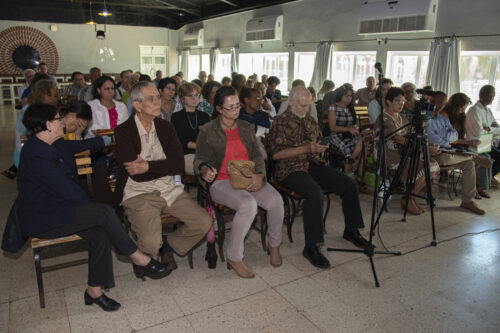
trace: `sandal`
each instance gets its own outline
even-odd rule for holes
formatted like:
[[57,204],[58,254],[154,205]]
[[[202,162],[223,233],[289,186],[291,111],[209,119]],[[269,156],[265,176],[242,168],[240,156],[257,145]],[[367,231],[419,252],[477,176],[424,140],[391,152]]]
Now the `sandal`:
[[10,179],[14,179],[16,177],[17,173],[9,170],[6,170],[2,172],[2,176],[3,175]]
[[480,194],[476,191],[476,193],[474,199],[479,200],[483,199],[482,198]]
[[482,197],[487,198],[491,198],[491,196],[486,192],[482,190],[478,190],[477,193]]

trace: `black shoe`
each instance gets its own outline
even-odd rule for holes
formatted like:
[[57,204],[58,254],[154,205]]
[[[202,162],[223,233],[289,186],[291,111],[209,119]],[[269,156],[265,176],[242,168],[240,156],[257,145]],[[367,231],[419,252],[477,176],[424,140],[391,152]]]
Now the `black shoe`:
[[103,293],[100,297],[96,298],[93,298],[85,291],[84,295],[85,305],[89,305],[89,306],[95,303],[96,304],[100,306],[104,311],[114,311],[118,310],[121,306],[121,304],[112,299],[108,297]]
[[303,254],[304,257],[309,260],[309,261],[312,265],[322,269],[329,268],[330,268],[330,263],[326,257],[322,254],[318,246],[313,246],[315,247],[304,247]]
[[169,264],[165,263],[161,263],[156,260],[151,259],[149,263],[145,266],[139,266],[133,263],[133,269],[135,274],[137,278],[142,278],[144,281],[144,276],[148,276],[149,278],[156,279],[162,278],[170,274],[172,270]]
[[208,263],[208,268],[210,269],[214,269],[216,268],[216,264],[218,257],[215,248],[215,243],[211,242],[207,242],[207,250],[206,254],[205,259]]
[[[369,241],[364,238],[359,232],[359,231],[352,232],[348,231],[344,231],[343,238],[348,241],[354,244],[356,247],[365,249],[369,244]],[[372,244],[372,248],[375,248],[374,244],[373,246]]]

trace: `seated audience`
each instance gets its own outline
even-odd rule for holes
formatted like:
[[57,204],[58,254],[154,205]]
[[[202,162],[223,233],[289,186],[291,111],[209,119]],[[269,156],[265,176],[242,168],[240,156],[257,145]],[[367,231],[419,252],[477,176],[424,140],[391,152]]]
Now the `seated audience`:
[[197,79],[195,79],[190,82],[193,84],[195,84],[201,89],[202,84],[201,80]]
[[[130,89],[135,114],[115,129],[117,172],[117,184],[116,191],[129,221],[133,232],[137,235],[137,243],[140,250],[152,256],[157,256],[161,247],[162,262],[168,262],[172,268],[176,268],[173,252],[183,256],[189,251],[205,236],[211,225],[211,219],[207,212],[193,201],[183,189],[183,185],[175,179],[184,172],[184,157],[182,146],[171,123],[159,118],[161,105],[159,93],[152,82],[139,82]],[[180,219],[183,223],[166,237],[162,237],[162,224],[160,214],[168,214]]]
[[405,96],[405,101],[402,113],[406,118],[410,123],[412,121],[414,112],[417,111],[417,102],[418,102],[416,98],[416,87],[413,83],[409,82],[406,82],[402,84],[401,89],[403,89]]
[[175,109],[177,102],[176,96],[177,92],[177,81],[172,78],[164,78],[159,81],[158,88],[161,97],[161,101],[160,118],[170,121],[173,113]]
[[[21,102],[21,107],[23,107],[26,103],[27,96],[29,95],[30,90],[29,88],[34,77],[36,73],[33,69],[25,69],[23,72],[25,82],[22,86],[18,87],[18,96],[20,96]],[[23,99],[25,99],[24,104],[23,103]],[[16,108],[18,108],[17,105]]]
[[259,90],[260,93],[262,98],[262,110],[268,113],[271,119],[271,120],[277,115],[274,106],[269,98],[265,96],[266,92],[266,87],[264,83],[262,82],[257,82],[254,86],[255,89]]
[[266,87],[267,89],[268,83],[268,75],[264,74],[262,75],[261,76],[261,81]]
[[[244,256],[244,240],[257,213],[258,205],[267,211],[268,235],[268,245],[271,265],[275,267],[281,266],[282,260],[279,249],[281,244],[284,213],[283,201],[280,194],[270,185],[266,181],[266,170],[264,160],[258,147],[253,125],[239,119],[240,105],[236,91],[231,87],[222,87],[216,93],[214,101],[214,119],[201,128],[198,138],[194,169],[208,182],[216,181],[210,186],[210,194],[213,201],[224,205],[236,211],[233,219],[229,241],[227,248],[227,269],[233,268],[239,277],[252,279],[255,275],[243,260]],[[227,165],[230,160],[249,160],[255,162],[255,169],[251,176],[253,181],[246,189],[236,190],[231,186]],[[202,163],[208,163],[212,169]]]
[[[353,96],[353,90],[351,85],[343,85],[337,89],[335,96],[336,98],[335,103],[329,107],[328,118],[332,146],[340,151],[347,160],[347,164],[353,164],[355,159],[359,159],[358,175],[357,179],[358,183],[362,184],[364,162],[365,156],[362,156],[364,141],[360,134],[356,125],[356,114],[354,109]],[[367,152],[365,149],[365,155]]]
[[[26,111],[30,105],[37,104],[51,104],[49,105],[57,106],[59,99],[57,87],[52,80],[46,79],[38,80],[38,76],[33,79],[34,83],[31,88],[32,89],[28,97],[28,103],[22,108],[17,117],[15,131],[15,146],[13,154],[13,164],[18,168],[21,149],[22,148],[21,137],[29,135],[30,133],[25,126],[22,120]],[[44,73],[41,77],[47,77]]]
[[[313,100],[309,106],[309,114],[314,118],[317,123],[318,120],[318,116],[316,106]],[[289,104],[288,100],[285,100],[280,103],[280,107],[278,112],[278,116],[279,115],[283,113],[289,108]],[[297,79],[292,82],[292,89],[299,86],[306,88],[305,83],[303,80]]]
[[[467,137],[472,140],[480,140],[481,134],[490,133],[499,134],[500,130],[499,126],[491,110],[487,105],[491,105],[495,97],[495,87],[490,85],[486,85],[481,88],[479,94],[479,101],[469,108],[466,115],[466,129]],[[489,198],[489,196],[485,191],[489,189],[495,176],[500,170],[500,149],[492,145],[490,153],[482,154],[482,156],[494,161],[492,168],[485,168],[478,165],[476,169],[478,191],[481,196]]]
[[[388,91],[385,97],[385,101],[386,107],[383,112],[385,131],[385,135],[393,134],[386,137],[386,144],[385,148],[386,154],[386,161],[388,169],[394,171],[398,169],[401,160],[404,152],[407,148],[407,136],[411,131],[411,127],[400,128],[408,124],[408,121],[405,116],[401,114],[404,102],[404,91],[396,87],[392,87]],[[407,211],[412,214],[418,215],[424,212],[424,208],[417,203],[414,196],[410,194],[410,197],[403,196],[401,199],[401,206],[404,210],[407,206]],[[412,194],[417,195],[426,185],[424,166],[423,159],[420,159]],[[430,170],[432,179],[438,184],[440,168],[437,162],[431,158],[430,161]],[[407,181],[411,160],[408,158],[399,182],[406,183]],[[438,147],[430,145],[429,149],[432,156],[438,152]],[[380,130],[380,115],[376,125],[378,130]]]
[[242,74],[237,74],[233,77],[231,85],[237,92],[239,94],[242,88],[244,88],[246,83],[246,77]]
[[[385,97],[387,93],[387,91],[391,88],[393,84],[392,80],[388,79],[389,78],[385,78],[379,83],[380,89],[380,93],[378,88],[375,95],[375,99],[370,102],[368,106],[368,113],[370,124],[375,124],[376,120],[382,114],[382,109],[386,109],[387,105],[385,105]],[[382,102],[384,105],[380,105],[380,94],[382,98]]]
[[215,80],[214,77],[214,75],[210,74],[208,74],[207,78],[207,82],[210,82]]
[[207,82],[207,73],[203,70],[199,72],[198,79],[199,79],[201,84],[200,85],[199,84],[200,88],[204,86],[203,85]]
[[185,168],[184,172],[187,174],[194,175],[193,167],[193,163],[196,150],[196,142],[199,132],[200,127],[210,120],[209,115],[206,113],[196,109],[199,99],[199,86],[191,83],[185,83],[179,87],[179,97],[184,107],[181,111],[177,112],[172,115],[171,121],[174,126],[183,149],[184,153]]
[[447,102],[447,96],[444,92],[440,91],[437,91],[433,97],[432,96],[431,103],[435,104],[435,108],[433,113],[434,117],[437,116],[437,115],[446,104]]
[[353,99],[358,106],[368,106],[371,101],[375,99],[375,95],[377,90],[376,85],[375,79],[373,76],[369,76],[366,80],[366,87],[360,89],[354,94]]
[[[126,98],[126,101],[123,103],[126,104],[126,105],[129,117],[133,114],[133,107],[132,102],[129,97],[130,97],[130,92],[129,92],[125,94]],[[133,84],[143,81],[146,82],[152,82],[151,78],[150,76],[145,74],[141,74],[138,79],[138,81],[135,81],[135,79],[132,80]]]
[[78,175],[73,155],[87,149],[98,150],[103,148],[105,144],[110,142],[109,138],[97,138],[81,141],[63,141],[63,118],[58,114],[54,106],[46,104],[32,104],[23,116],[23,122],[27,129],[32,134],[23,147],[19,169],[18,186],[19,190],[18,203],[18,218],[25,235],[41,238],[54,238],[76,234],[88,241],[89,260],[88,285],[84,294],[84,301],[86,305],[98,304],[104,311],[114,311],[120,309],[120,304],[103,293],[102,288],[107,288],[114,285],[111,249],[111,243],[119,253],[129,257],[133,263],[134,274],[139,277],[146,275],[152,278],[160,278],[169,274],[171,269],[168,265],[162,264],[140,252],[123,227],[120,220],[110,206],[92,202],[78,183]]
[[78,96],[78,100],[82,100],[86,102],[90,102],[94,97],[93,92],[93,88],[94,84],[102,75],[101,69],[97,68],[98,67],[94,67],[90,69],[89,74],[90,74],[91,85],[85,85],[80,91]]
[[266,97],[270,99],[273,104],[273,105],[276,110],[280,110],[280,108],[282,100],[281,91],[275,87],[280,84],[280,80],[277,76],[272,76],[267,79],[267,90],[265,96]]
[[239,96],[239,100],[242,107],[240,111],[239,118],[240,119],[247,121],[255,125],[255,133],[258,138],[263,137],[269,132],[270,124],[270,119],[269,114],[262,110],[262,98],[260,93],[257,89],[251,88],[243,88]]
[[322,85],[322,86],[318,92],[317,96],[317,100],[320,101],[322,101],[324,97],[328,92],[333,91],[333,90],[335,87],[335,85],[333,81],[329,80],[325,80]]
[[80,91],[84,88],[85,84],[84,75],[80,72],[73,72],[71,76],[71,80],[72,84],[66,87],[63,94],[67,96],[73,96],[78,97]]
[[[478,146],[479,140],[465,140],[465,131],[464,127],[465,121],[465,108],[470,104],[470,100],[464,93],[458,93],[451,96],[447,103],[435,118],[431,118],[428,122],[427,131],[427,136],[430,143],[443,147],[455,143],[464,144],[468,146]],[[460,207],[467,209],[479,215],[484,215],[485,211],[479,208],[473,200],[476,195],[476,174],[474,160],[474,155],[466,154],[442,152],[432,157],[438,162],[440,166],[453,166],[454,168],[462,170],[462,201]],[[476,163],[482,163],[481,159],[476,159]]]
[[343,237],[359,247],[364,248],[368,245],[368,241],[362,237],[358,229],[364,226],[356,182],[339,171],[325,165],[325,161],[320,156],[329,146],[319,144],[322,138],[322,133],[317,123],[308,113],[312,99],[308,90],[300,85],[291,90],[289,98],[290,107],[282,114],[275,118],[270,130],[270,141],[272,157],[275,161],[275,179],[280,183],[304,198],[302,206],[305,238],[305,246],[302,254],[315,266],[321,268],[330,268],[330,261],[320,252],[319,244],[324,243],[323,212],[323,189],[333,192],[341,197],[344,216],[345,228]]
[[313,103],[316,104],[317,100],[316,96],[316,92],[314,88],[310,86],[306,88],[308,89],[308,90],[311,94]]
[[92,120],[88,131],[85,137],[87,138],[96,136],[95,135],[92,130],[101,129],[113,129],[128,119],[129,115],[125,104],[114,99],[115,93],[115,82],[111,77],[103,76],[97,79],[93,86],[94,87],[93,91],[94,99],[88,103],[92,110]]
[[198,104],[197,109],[206,113],[210,116],[212,115],[213,111],[213,104],[214,98],[216,91],[222,86],[219,82],[212,80],[213,81],[209,81],[202,87],[201,92],[203,98]]
[[115,95],[117,99],[118,100],[122,101],[123,99],[123,94],[128,91],[130,90],[131,84],[131,78],[133,71],[131,70],[125,70],[120,73],[120,84],[116,91]]
[[30,81],[30,83],[28,87],[24,90],[22,95],[21,96],[21,107],[25,107],[28,102],[28,97],[31,92],[31,90],[34,85],[37,82],[41,80],[50,80],[49,75],[45,74],[39,72],[34,74]]
[[162,72],[161,70],[157,70],[155,74],[155,79],[151,81],[155,84],[155,86],[158,88],[159,83],[162,78],[163,73]]
[[92,119],[92,111],[90,106],[86,102],[80,101],[74,101],[67,106],[63,107],[59,112],[62,117],[64,117],[65,130],[65,134],[64,136],[65,140],[83,140],[83,135],[89,123]]
[[245,87],[248,88],[253,88],[255,83],[256,82],[251,79],[247,79],[246,84],[245,82]]
[[48,75],[51,81],[52,80],[58,87],[58,83],[57,80],[54,75],[48,73],[48,67],[46,63],[44,62],[40,62],[38,65],[38,70],[40,73]]
[[232,81],[233,80],[229,77],[226,76],[222,78],[221,82],[222,86],[231,86]]

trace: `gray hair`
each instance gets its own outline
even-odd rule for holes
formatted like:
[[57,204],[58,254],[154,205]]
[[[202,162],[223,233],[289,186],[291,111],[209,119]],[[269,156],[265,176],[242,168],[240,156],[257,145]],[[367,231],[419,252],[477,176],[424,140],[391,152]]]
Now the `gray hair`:
[[292,100],[296,100],[300,94],[301,93],[310,94],[309,90],[303,86],[299,85],[300,86],[293,87],[290,92],[288,99]]
[[33,73],[37,73],[32,69],[28,69],[30,68],[26,69],[23,71],[24,76],[26,77],[27,74],[31,72]]
[[142,93],[142,88],[150,87],[151,86],[156,88],[156,87],[153,82],[141,81],[137,83],[130,89],[130,97],[132,102],[136,101],[137,102],[142,102],[144,98],[143,94]]
[[416,88],[415,84],[414,84],[410,82],[406,82],[401,85],[401,89],[405,90],[407,87],[411,87],[415,92]]

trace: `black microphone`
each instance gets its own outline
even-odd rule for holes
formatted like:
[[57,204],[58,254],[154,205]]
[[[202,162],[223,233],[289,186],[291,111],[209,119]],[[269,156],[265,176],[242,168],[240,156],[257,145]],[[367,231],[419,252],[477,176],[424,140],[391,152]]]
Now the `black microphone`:
[[383,71],[382,66],[380,62],[376,62],[374,66],[378,71],[379,73],[383,75],[384,74]]

